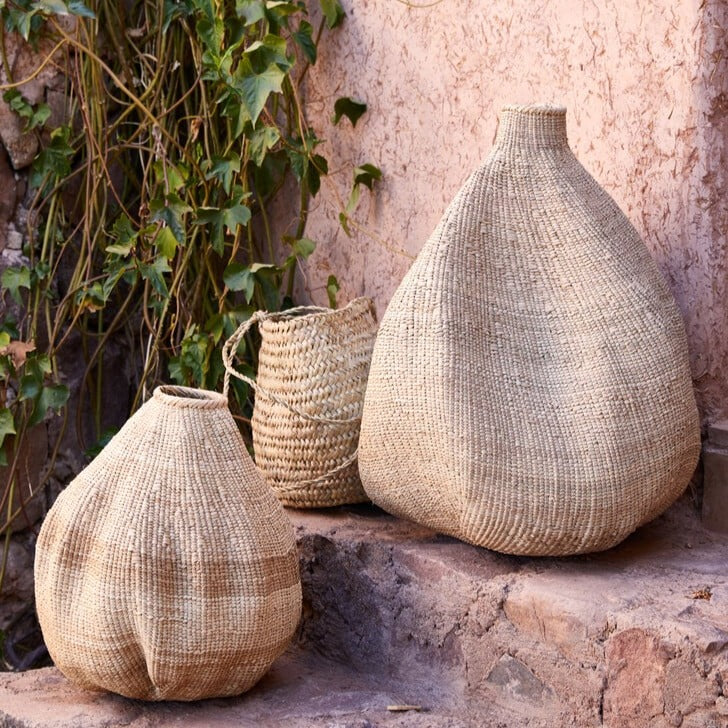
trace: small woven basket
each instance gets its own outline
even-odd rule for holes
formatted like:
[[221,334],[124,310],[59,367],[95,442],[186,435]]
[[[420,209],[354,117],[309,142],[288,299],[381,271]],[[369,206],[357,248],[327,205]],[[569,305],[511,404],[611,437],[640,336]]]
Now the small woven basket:
[[[256,465],[283,504],[298,508],[312,508],[364,502],[369,500],[363,490],[358,473],[357,454],[361,413],[377,326],[372,300],[358,297],[344,308],[337,310],[311,306],[304,306],[274,313],[259,311],[240,327],[225,344],[222,355],[226,370],[225,389],[227,394],[231,375],[246,382],[256,390],[252,427]],[[236,371],[233,364],[236,349],[247,332],[257,323],[261,336],[257,382]]]

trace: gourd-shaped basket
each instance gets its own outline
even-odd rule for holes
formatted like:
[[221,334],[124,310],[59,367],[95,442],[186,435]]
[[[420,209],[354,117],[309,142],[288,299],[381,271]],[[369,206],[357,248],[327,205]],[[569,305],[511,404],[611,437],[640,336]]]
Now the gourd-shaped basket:
[[[238,377],[256,390],[255,403],[251,424],[256,465],[284,505],[300,508],[313,508],[369,501],[362,488],[357,467],[357,453],[362,407],[377,325],[372,300],[358,297],[340,310],[305,305],[277,313],[258,311],[236,331],[224,345],[223,358],[226,370],[225,387],[227,392],[230,377]],[[261,337],[256,381],[234,369],[235,351],[246,333],[257,324]]]
[[359,459],[363,486],[373,501],[390,512],[470,542],[512,554],[553,555],[597,551],[612,546],[665,509],[684,491],[696,465],[700,440],[683,323],[670,291],[633,226],[568,149],[564,108],[510,106],[503,111],[493,150],[460,190],[393,297],[381,323],[373,357],[363,415]]
[[98,456],[58,497],[41,528],[36,548],[35,581],[38,618],[52,659],[68,678],[86,688],[103,689],[146,700],[187,700],[240,694],[255,684],[291,640],[301,613],[301,587],[293,528],[277,499],[256,471],[222,394],[167,385],[156,389],[152,398],[133,415]]

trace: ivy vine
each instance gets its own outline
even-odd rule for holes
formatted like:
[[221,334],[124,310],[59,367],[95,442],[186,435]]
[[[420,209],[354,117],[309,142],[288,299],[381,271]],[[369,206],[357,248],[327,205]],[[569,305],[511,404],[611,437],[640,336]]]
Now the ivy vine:
[[[345,15],[339,0],[317,0],[316,12],[305,3],[276,0],[138,0],[129,3],[106,0],[10,0],[0,3],[0,17],[6,31],[37,47],[41,38],[51,39],[52,56],[38,62],[60,66],[67,80],[66,123],[49,129],[50,110],[45,104],[33,105],[23,97],[22,79],[13,79],[3,51],[7,83],[3,98],[23,120],[26,133],[37,134],[43,143],[29,173],[32,190],[24,263],[6,269],[2,275],[0,335],[0,462],[8,476],[0,488],[0,533],[5,533],[24,508],[13,507],[21,444],[32,428],[54,413],[64,414],[70,394],[57,360],[64,347],[77,346],[86,366],[77,409],[94,411],[97,440],[104,442],[103,352],[113,338],[123,339],[136,366],[132,412],[155,383],[168,380],[185,385],[219,390],[223,374],[219,345],[256,309],[278,310],[292,305],[298,264],[314,253],[317,243],[305,234],[310,205],[329,169],[323,141],[308,123],[302,101],[302,82],[316,61],[323,34],[341,24]],[[375,165],[364,161],[352,171],[352,191],[338,218],[348,234],[363,186],[371,190],[382,174]],[[331,111],[336,124],[345,118],[354,126],[367,108],[360,100],[339,98]],[[235,380],[236,415],[243,423],[251,412],[245,384]],[[252,376],[256,365],[256,341],[246,340],[239,351],[243,369]],[[331,275],[326,285],[331,305],[336,305],[337,280]]]

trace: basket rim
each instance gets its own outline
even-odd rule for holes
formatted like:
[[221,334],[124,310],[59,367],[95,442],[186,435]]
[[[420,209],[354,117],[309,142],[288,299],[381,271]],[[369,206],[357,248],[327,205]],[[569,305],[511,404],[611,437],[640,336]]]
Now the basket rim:
[[155,387],[152,398],[161,403],[180,408],[211,409],[226,408],[228,404],[227,397],[215,391],[195,388],[172,384],[166,384]]
[[366,296],[361,296],[352,300],[342,308],[320,310],[288,318],[287,310],[269,313],[259,324],[260,329],[266,329],[271,330],[283,328],[295,328],[306,326],[316,319],[339,317],[350,313],[355,309],[361,308],[362,312],[369,310],[375,319],[373,300]]
[[533,104],[507,104],[502,107],[501,112],[513,112],[523,114],[563,116],[567,113],[566,107],[560,104],[546,103],[535,103]]

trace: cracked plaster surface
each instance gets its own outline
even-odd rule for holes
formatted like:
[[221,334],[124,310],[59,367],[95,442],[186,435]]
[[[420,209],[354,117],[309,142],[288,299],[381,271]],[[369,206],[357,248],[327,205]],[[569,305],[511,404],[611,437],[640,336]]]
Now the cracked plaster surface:
[[[578,158],[617,202],[638,229],[671,286],[686,321],[698,401],[704,418],[709,421],[728,415],[728,336],[725,271],[728,222],[725,200],[728,124],[728,6],[718,0],[674,2],[651,0],[631,5],[612,0],[537,2],[496,0],[486,3],[446,0],[429,7],[415,8],[393,0],[344,0],[347,16],[342,27],[324,37],[318,61],[305,85],[311,123],[327,141],[322,149],[336,165],[313,206],[307,234],[320,243],[306,267],[300,287],[316,302],[324,302],[326,277],[333,272],[342,284],[341,302],[360,294],[374,297],[380,313],[462,182],[490,151],[499,110],[506,103],[552,102],[566,105],[570,144]],[[384,179],[371,199],[365,189],[357,216],[362,228],[348,238],[338,224],[340,205],[347,200],[352,166],[368,161],[382,167]],[[368,110],[353,130],[346,118],[335,128],[330,122],[335,99],[349,95],[367,102]]]

